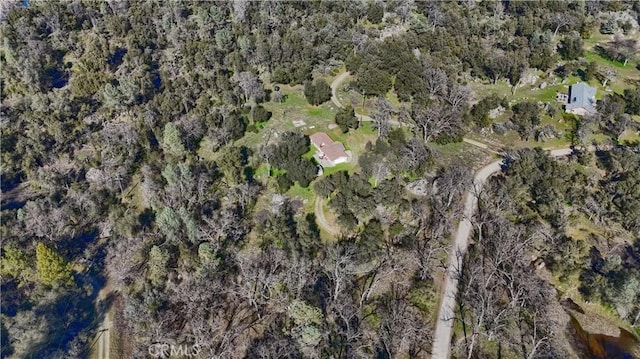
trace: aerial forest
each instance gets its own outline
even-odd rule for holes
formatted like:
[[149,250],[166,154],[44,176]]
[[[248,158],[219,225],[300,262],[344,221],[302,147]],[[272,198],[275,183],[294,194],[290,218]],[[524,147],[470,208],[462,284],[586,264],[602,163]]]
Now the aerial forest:
[[[0,334],[2,358],[98,358],[109,322],[109,349],[114,358],[171,357],[151,350],[159,343],[199,358],[431,358],[443,283],[454,237],[468,195],[479,198],[468,253],[463,255],[450,355],[454,358],[574,358],[579,350],[561,302],[568,296],[632,333],[637,343],[640,332],[640,62],[640,1],[368,1],[190,1],[8,0],[0,4],[0,58],[1,294]],[[545,87],[564,90],[573,81],[583,81],[597,87],[597,114],[568,115]],[[309,135],[322,130],[343,143],[350,162],[328,167],[319,160]],[[503,165],[479,193],[474,192],[474,172],[500,158]],[[573,148],[571,155],[555,159],[540,148]],[[488,137],[483,148],[471,144],[482,136]]]

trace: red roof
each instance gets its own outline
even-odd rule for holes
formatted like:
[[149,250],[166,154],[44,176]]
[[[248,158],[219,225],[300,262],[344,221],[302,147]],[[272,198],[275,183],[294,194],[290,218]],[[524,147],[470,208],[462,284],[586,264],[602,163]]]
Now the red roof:
[[334,142],[327,134],[322,132],[318,132],[311,135],[310,138],[311,142],[318,148],[334,143]]
[[326,133],[318,132],[310,136],[310,139],[313,145],[319,150],[324,153],[325,157],[330,161],[334,161],[342,157],[347,157],[344,146],[341,142],[334,142]]

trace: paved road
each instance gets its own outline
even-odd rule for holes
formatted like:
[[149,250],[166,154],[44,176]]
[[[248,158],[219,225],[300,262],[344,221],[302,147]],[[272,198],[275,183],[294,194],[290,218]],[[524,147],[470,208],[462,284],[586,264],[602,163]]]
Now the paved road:
[[[470,220],[473,216],[477,208],[477,196],[481,191],[488,178],[500,171],[502,160],[497,160],[482,168],[475,174],[472,189],[466,193],[463,217],[459,223],[452,248],[449,253],[449,263],[445,274],[446,276],[440,300],[440,307],[435,332],[432,353],[432,359],[445,359],[450,357],[451,338],[456,304],[456,297],[458,289],[458,275],[468,244],[472,229],[472,224]],[[549,155],[553,157],[562,157],[572,154],[572,148],[549,150]],[[586,149],[592,152],[597,149],[593,145]],[[607,150],[611,147],[601,147],[600,150]]]

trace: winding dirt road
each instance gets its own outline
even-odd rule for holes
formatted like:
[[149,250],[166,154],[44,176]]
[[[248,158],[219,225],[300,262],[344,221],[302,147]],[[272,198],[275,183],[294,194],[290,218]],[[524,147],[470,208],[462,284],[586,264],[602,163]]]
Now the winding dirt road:
[[[326,219],[324,211],[324,201],[322,197],[315,195],[314,212],[318,226],[332,236],[337,238],[341,233],[341,229],[333,226]],[[349,76],[349,72],[344,72],[334,79],[331,84],[332,95],[331,100],[338,108],[344,108],[337,96],[337,90],[341,83]],[[371,117],[360,115],[356,115],[360,121],[372,121]],[[357,161],[356,153],[352,153],[352,161]]]
[[475,174],[473,182],[473,188],[469,191],[466,194],[463,216],[459,223],[452,248],[449,253],[449,263],[445,275],[446,277],[441,296],[441,302],[435,332],[432,353],[432,359],[449,358],[450,344],[452,334],[452,330],[455,314],[456,298],[458,287],[458,276],[467,247],[472,228],[471,220],[477,208],[477,194],[481,193],[483,187],[489,177],[501,170],[502,160],[498,160],[482,168]]
[[[477,171],[474,177],[473,186],[466,194],[463,216],[460,221],[457,229],[453,245],[449,253],[449,260],[443,289],[441,293],[441,302],[436,326],[432,351],[432,359],[447,359],[450,355],[451,339],[455,315],[456,299],[458,288],[458,274],[467,249],[472,229],[471,219],[477,210],[477,198],[488,178],[500,171],[503,160],[497,160]],[[549,155],[555,158],[569,155],[574,151],[570,148],[564,148],[549,151]],[[591,152],[596,150],[596,146],[591,146],[586,149]],[[610,147],[603,147],[599,148],[607,151]]]
[[[324,202],[322,198],[318,196],[315,197],[314,211],[317,224],[326,232],[335,237],[339,236],[341,233],[341,229],[331,225],[326,219],[323,206]],[[344,107],[337,96],[338,89],[341,84],[350,74],[349,72],[343,72],[332,81],[331,85],[332,95],[331,100],[339,109]],[[366,121],[373,122],[372,118],[368,116],[355,113],[359,121]],[[357,159],[358,157],[356,153],[352,153],[352,157],[351,161],[357,163]],[[390,123],[394,125],[399,125],[399,122],[394,120]]]
[[338,237],[341,233],[340,229],[332,226],[326,219],[324,212],[324,200],[319,196],[315,196],[314,211],[316,218],[316,223],[325,231],[334,237]]
[[[343,108],[344,106],[340,101],[337,96],[337,92],[339,87],[344,80],[351,74],[347,71],[342,73],[333,80],[331,84],[332,95],[331,100],[338,108]],[[356,113],[355,114],[359,121],[364,121],[373,122],[372,118],[368,116]],[[397,124],[397,121],[391,121],[392,124]]]
[[500,153],[490,148],[487,144],[471,139],[467,138],[463,138],[463,142],[467,143],[485,150],[495,154],[499,154]]
[[[432,353],[432,359],[444,359],[450,356],[450,345],[455,314],[456,298],[458,287],[458,276],[468,245],[472,229],[471,219],[477,208],[477,199],[484,185],[489,177],[501,170],[502,159],[493,162],[480,169],[474,176],[473,187],[466,193],[464,211],[458,226],[453,244],[449,253],[449,263],[445,274],[446,276],[442,291],[438,316],[438,321],[436,325]],[[333,235],[340,232],[328,224],[324,216],[323,207],[321,198],[316,198],[315,211],[320,226]],[[331,100],[338,107],[342,109],[343,105],[337,97],[337,92],[341,83],[349,76],[349,72],[344,72],[335,78],[331,84],[332,94]],[[483,143],[472,139],[464,138],[464,142],[495,154],[500,154]],[[570,147],[548,151],[551,157],[562,157],[571,154],[573,150]],[[372,117],[356,114],[360,121],[373,121]],[[587,150],[596,151],[595,147],[591,146]],[[393,124],[399,124],[395,120]]]
[[[97,348],[91,357],[98,359],[109,359],[110,357],[111,346],[110,335],[113,327],[112,316],[112,312],[110,307],[107,307],[103,320],[96,335],[97,344]],[[109,296],[114,292],[108,280],[98,293],[97,300],[98,305],[105,302]]]
[[338,76],[332,81],[331,85],[332,95],[331,100],[338,108],[342,108],[343,106],[340,102],[337,96],[337,90],[340,84],[349,76],[349,72],[344,72]]

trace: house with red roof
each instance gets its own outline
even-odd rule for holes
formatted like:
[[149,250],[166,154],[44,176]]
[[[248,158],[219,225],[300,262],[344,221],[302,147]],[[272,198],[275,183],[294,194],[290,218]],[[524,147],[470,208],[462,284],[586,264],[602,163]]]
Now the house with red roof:
[[334,166],[340,163],[345,163],[349,161],[349,156],[345,149],[344,145],[340,142],[333,141],[326,133],[319,132],[311,135],[310,138],[311,142],[317,150],[315,156],[323,167],[329,167]]

